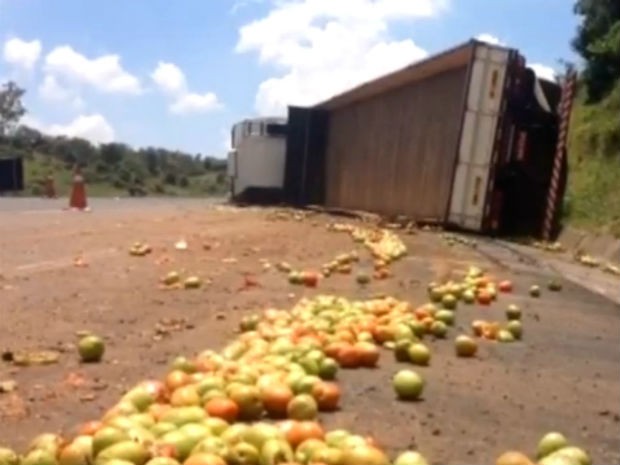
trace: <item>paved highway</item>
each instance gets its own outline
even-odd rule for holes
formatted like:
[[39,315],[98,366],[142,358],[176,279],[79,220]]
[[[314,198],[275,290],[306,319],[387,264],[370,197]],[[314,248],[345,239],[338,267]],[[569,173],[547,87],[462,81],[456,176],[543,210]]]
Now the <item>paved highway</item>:
[[[177,205],[181,208],[184,207],[197,207],[201,205],[211,205],[225,202],[225,198],[182,198],[160,197],[143,197],[141,198],[93,198],[89,199],[89,207],[93,212],[115,210],[128,208],[133,209],[156,208]],[[68,198],[50,199],[23,197],[0,197],[0,212],[18,212],[26,214],[47,213],[45,212],[61,211],[68,206]]]

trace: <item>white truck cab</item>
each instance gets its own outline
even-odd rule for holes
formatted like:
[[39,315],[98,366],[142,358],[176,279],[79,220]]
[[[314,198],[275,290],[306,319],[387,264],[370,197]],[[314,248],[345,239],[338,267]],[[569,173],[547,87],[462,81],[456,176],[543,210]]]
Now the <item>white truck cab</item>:
[[283,189],[286,152],[286,136],[287,122],[286,118],[272,117],[246,119],[235,124],[231,131],[231,149],[228,155],[228,174],[231,180],[231,195],[233,201],[246,201],[259,202],[263,199],[271,201]]

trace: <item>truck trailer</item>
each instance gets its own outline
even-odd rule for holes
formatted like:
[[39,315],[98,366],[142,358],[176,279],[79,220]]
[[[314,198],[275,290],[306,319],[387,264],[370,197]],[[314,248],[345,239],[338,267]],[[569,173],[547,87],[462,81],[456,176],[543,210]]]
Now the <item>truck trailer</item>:
[[471,40],[454,48],[359,86],[311,107],[289,107],[287,120],[279,121],[277,134],[263,133],[263,137],[272,141],[271,145],[255,142],[239,145],[232,170],[238,183],[233,199],[242,197],[249,202],[262,190],[268,189],[270,200],[298,206],[319,205],[336,209],[368,211],[387,216],[404,216],[418,222],[426,222],[486,234],[541,236],[550,211],[555,226],[566,183],[567,161],[559,127],[568,118],[561,85],[538,77],[516,49]]

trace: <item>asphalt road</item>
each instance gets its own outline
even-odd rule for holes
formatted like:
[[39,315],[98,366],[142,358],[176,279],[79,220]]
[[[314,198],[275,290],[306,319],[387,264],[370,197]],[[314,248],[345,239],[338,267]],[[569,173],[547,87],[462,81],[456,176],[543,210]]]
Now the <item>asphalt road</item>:
[[[599,270],[594,270],[542,252],[536,249],[506,243],[486,238],[478,241],[481,250],[488,258],[508,265],[515,269],[531,266],[540,270],[544,269],[552,274],[559,275],[593,292],[620,304],[620,287],[618,278],[603,273]],[[125,197],[121,198],[89,198],[90,213],[98,214],[117,211],[126,209],[140,211],[151,209],[169,209],[190,210],[201,207],[227,203],[225,197],[204,198],[144,197],[140,198]],[[49,199],[30,197],[0,197],[0,218],[14,212],[27,215],[46,214],[65,211],[68,203],[68,198]]]
[[[449,246],[440,234],[428,232],[402,236],[410,253],[390,267],[393,277],[361,287],[351,275],[336,273],[314,290],[291,286],[281,273],[263,267],[284,260],[301,269],[313,269],[356,246],[347,235],[328,232],[326,226],[334,217],[297,219],[276,217],[258,209],[217,209],[204,200],[150,199],[93,200],[93,214],[62,212],[67,200],[10,199],[3,207],[21,210],[0,211],[0,350],[21,351],[52,349],[61,354],[57,364],[16,369],[0,362],[0,378],[17,381],[16,393],[0,395],[0,443],[23,450],[35,435],[49,430],[71,434],[80,423],[98,418],[138,381],[163,376],[176,355],[192,355],[207,349],[218,350],[235,337],[240,317],[267,308],[289,308],[302,297],[319,293],[359,299],[381,292],[417,305],[427,301],[427,282],[460,277],[469,265],[481,266],[497,279],[511,279],[515,289],[488,306],[460,305],[448,340],[425,338],[434,355],[428,367],[415,367],[428,383],[421,402],[405,403],[396,401],[390,380],[396,371],[405,367],[385,352],[377,369],[340,370],[337,380],[342,387],[342,410],[321,416],[327,429],[346,429],[373,437],[392,455],[406,448],[417,448],[434,464],[484,464],[509,448],[530,452],[545,431],[561,430],[574,444],[589,450],[596,465],[620,464],[620,379],[618,375],[620,320],[618,306],[564,279],[562,292],[547,292],[546,283],[558,273],[549,263],[550,256],[536,249],[520,252],[498,241],[477,237],[478,247]],[[514,302],[523,310],[524,340],[508,345],[481,342],[478,358],[466,360],[456,358],[451,338],[469,330],[473,319],[505,322],[505,307]],[[100,335],[108,342],[103,363],[81,365],[75,352],[76,332],[84,329]],[[190,292],[159,289],[159,278],[172,269],[202,277],[205,286]],[[151,257],[132,257],[126,249],[136,240],[145,240],[154,248]],[[355,273],[374,266],[370,257],[361,246]],[[171,245],[182,236],[188,240],[189,252],[175,252]],[[544,290],[538,300],[528,296],[528,288],[535,283]],[[243,284],[248,273],[256,277],[258,285],[248,289]],[[175,322],[175,329],[159,335],[163,322]],[[87,266],[75,266],[75,257],[83,257]],[[595,282],[594,272],[582,281]]]
[[[225,202],[225,198],[182,198],[160,197],[151,197],[133,198],[129,197],[127,198],[93,198],[89,199],[89,206],[92,212],[124,209],[126,208],[131,209],[158,208],[164,206],[173,206],[177,205],[181,208],[188,207],[198,207],[202,205],[211,205]],[[0,212],[18,212],[28,214],[34,214],[40,212],[62,211],[68,207],[68,198],[48,199],[24,197],[0,197]]]

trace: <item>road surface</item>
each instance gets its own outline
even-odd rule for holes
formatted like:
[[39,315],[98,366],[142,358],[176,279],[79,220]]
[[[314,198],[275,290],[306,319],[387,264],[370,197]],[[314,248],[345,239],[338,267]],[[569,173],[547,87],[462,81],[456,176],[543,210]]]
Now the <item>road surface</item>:
[[[448,246],[439,234],[426,232],[402,236],[410,252],[393,266],[394,277],[360,288],[352,275],[338,275],[322,281],[317,290],[294,287],[272,266],[284,260],[299,269],[317,269],[338,254],[358,248],[347,235],[328,232],[325,225],[335,219],[321,215],[300,219],[274,216],[273,210],[231,208],[199,200],[161,199],[92,200],[92,213],[62,211],[65,202],[30,199],[0,199],[0,350],[13,353],[53,349],[61,355],[57,364],[20,368],[0,361],[0,380],[16,380],[16,392],[0,395],[0,439],[9,446],[24,447],[35,434],[45,431],[72,432],[78,423],[98,418],[127,389],[142,379],[163,376],[175,355],[192,355],[208,348],[217,349],[233,338],[241,316],[269,307],[290,308],[301,296],[322,293],[359,298],[382,292],[419,305],[427,301],[427,283],[453,273],[454,277],[472,264],[486,268],[493,276],[514,281],[516,291],[488,307],[462,306],[457,310],[457,324],[449,336],[468,331],[470,322],[475,318],[503,319],[506,305],[516,303],[524,310],[524,341],[508,345],[483,342],[476,360],[456,359],[450,340],[427,340],[433,354],[431,366],[419,369],[428,382],[423,402],[405,404],[395,401],[389,379],[399,367],[389,353],[382,354],[379,370],[343,370],[338,377],[343,386],[342,410],[322,418],[328,426],[373,435],[391,452],[415,446],[434,463],[454,465],[490,463],[507,448],[530,452],[546,431],[559,430],[590,451],[597,465],[620,464],[620,313],[617,303],[563,278],[563,292],[547,293],[544,285],[557,272],[543,253],[529,250],[529,259],[493,241],[480,240],[477,249],[461,245]],[[95,365],[79,365],[75,351],[76,333],[84,329],[104,336],[107,342],[105,361]],[[171,270],[199,276],[206,284],[196,292],[160,290],[159,279]],[[127,249],[136,241],[147,241],[155,251],[146,257],[131,257]],[[539,283],[544,290],[540,300],[529,297],[528,288]],[[260,286],[244,290],[244,275],[254,275]],[[182,238],[188,242],[188,251],[175,251],[173,244]],[[359,269],[369,269],[372,264],[363,258]],[[74,266],[78,257],[88,266]],[[162,325],[173,328],[161,334]]]

